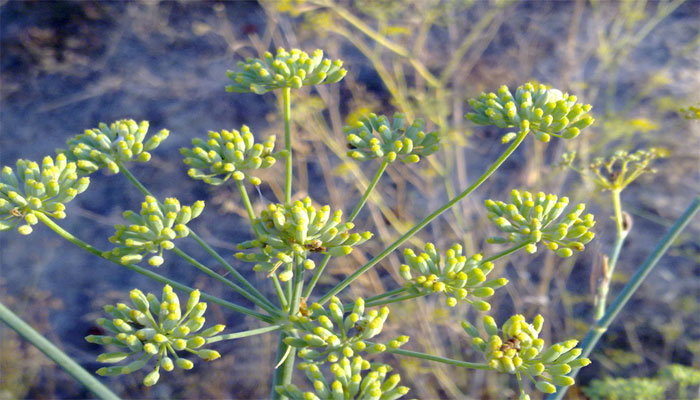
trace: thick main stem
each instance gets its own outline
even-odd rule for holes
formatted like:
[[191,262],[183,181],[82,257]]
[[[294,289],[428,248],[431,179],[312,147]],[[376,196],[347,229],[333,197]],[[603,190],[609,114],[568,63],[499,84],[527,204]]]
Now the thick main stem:
[[69,356],[34,329],[0,302],[0,320],[19,334],[22,338],[26,340],[38,349],[84,386],[97,397],[107,400],[117,400],[120,398],[95,378],[92,374],[84,369]]
[[[124,267],[164,284],[168,284],[174,288],[188,293],[192,292],[194,289],[146,269],[132,264],[123,264],[104,256],[102,251],[79,239],[70,233],[66,231],[47,216],[39,212],[35,213],[39,220],[50,228],[59,235],[82,249],[116,264]],[[271,317],[238,305],[201,292],[202,299],[240,313],[248,315],[268,323],[273,323],[274,319]]]
[[417,224],[392,244],[362,267],[341,282],[318,301],[322,305],[351,283],[378,263],[411,237],[448,209],[471,193],[476,189],[502,165],[505,160],[513,153],[528,134],[521,132],[506,150],[488,169],[481,177],[461,193]]
[[[291,203],[292,192],[293,166],[291,132],[291,88],[287,87],[283,89],[283,114],[285,133],[285,147],[286,151],[285,166],[285,204]],[[288,347],[283,341],[285,337],[285,333],[280,333],[278,345],[278,361],[286,355],[286,360],[275,372],[272,386],[271,395],[272,399],[286,399],[286,397],[278,394],[275,390],[275,386],[289,384],[292,378],[296,352],[294,348]],[[290,290],[292,286],[290,281],[287,286],[289,298],[288,299],[290,316],[294,314],[298,308],[302,284],[299,285],[299,290],[292,293]]]
[[[610,306],[603,317],[592,326],[584,338],[581,345],[582,351],[581,357],[588,357],[599,340],[608,328],[660,259],[694,216],[700,208],[700,197],[696,197],[680,218],[679,217],[669,231],[661,240],[653,251],[647,258],[621,292]],[[563,398],[569,387],[564,387],[559,389],[556,393],[549,396],[547,400],[559,400]],[[569,375],[573,378],[578,374],[578,368]]]

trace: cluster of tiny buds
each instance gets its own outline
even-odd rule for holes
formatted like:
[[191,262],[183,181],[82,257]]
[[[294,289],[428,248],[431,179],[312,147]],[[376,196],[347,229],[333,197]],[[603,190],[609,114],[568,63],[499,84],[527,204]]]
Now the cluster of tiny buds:
[[270,277],[283,263],[288,267],[278,275],[283,282],[293,277],[292,266],[295,257],[302,259],[306,269],[315,269],[315,262],[307,258],[311,252],[339,256],[350,254],[354,246],[360,245],[372,237],[372,232],[350,233],[354,226],[351,222],[342,223],[342,210],[331,213],[330,206],[326,205],[318,209],[313,206],[311,199],[307,197],[301,201],[297,201],[291,204],[270,204],[253,223],[257,235],[256,239],[240,243],[237,249],[260,249],[259,253],[237,253],[235,257],[244,261],[257,263],[254,268],[257,271],[265,271]]
[[293,400],[349,400],[353,399],[362,400],[395,400],[407,394],[410,388],[403,386],[399,386],[401,379],[399,374],[388,374],[392,370],[390,366],[382,364],[373,364],[359,356],[352,357],[344,357],[339,361],[331,365],[330,370],[334,379],[330,382],[325,378],[318,365],[310,363],[300,363],[298,368],[304,371],[307,378],[312,384],[314,391],[302,392],[296,385],[292,384],[277,387],[276,391],[280,394],[288,397]]
[[439,249],[432,243],[426,243],[424,252],[417,255],[412,249],[405,249],[404,254],[405,263],[400,266],[399,272],[402,277],[407,280],[406,286],[413,290],[425,293],[443,293],[447,298],[447,306],[454,307],[460,299],[470,304],[480,311],[488,311],[491,307],[489,303],[482,299],[492,296],[495,289],[502,287],[509,281],[505,278],[500,278],[486,281],[486,277],[494,267],[493,263],[484,261],[481,253],[468,258],[462,254],[462,245],[454,244],[445,252],[444,263]]
[[310,56],[305,52],[298,49],[293,49],[288,52],[282,48],[278,48],[276,55],[266,51],[262,59],[249,58],[244,62],[238,62],[238,71],[228,71],[228,77],[233,83],[225,88],[229,92],[252,92],[258,94],[263,94],[269,91],[281,88],[291,88],[298,89],[304,86],[339,82],[348,72],[342,67],[343,63],[339,60],[332,61],[323,57],[323,51],[319,49],[315,50]]
[[488,337],[483,339],[477,328],[466,321],[462,321],[462,327],[472,338],[472,345],[474,349],[482,353],[492,369],[505,373],[517,374],[519,380],[521,373],[534,382],[535,377],[540,379],[534,384],[538,390],[545,393],[554,393],[557,386],[571,386],[575,381],[566,375],[574,369],[580,368],[590,364],[590,360],[586,358],[579,358],[582,352],[581,348],[576,348],[578,340],[569,340],[545,348],[544,340],[538,337],[544,321],[542,315],[537,315],[531,323],[526,322],[524,316],[518,314],[510,317],[500,329],[493,318],[487,315],[483,319],[483,324]]
[[315,302],[309,309],[302,308],[299,314],[290,317],[289,336],[283,341],[288,345],[299,349],[298,354],[301,358],[315,363],[336,362],[342,357],[352,357],[356,352],[379,353],[385,351],[388,346],[392,348],[399,348],[410,339],[406,336],[400,336],[386,344],[366,342],[380,333],[389,314],[389,310],[386,306],[378,310],[374,309],[366,312],[364,299],[358,298],[355,302],[353,307],[347,315],[342,303],[337,297],[332,297],[327,309]]
[[20,234],[29,235],[33,230],[32,225],[38,224],[38,219],[35,213],[43,213],[58,219],[65,219],[65,205],[87,189],[90,181],[88,177],[78,177],[76,164],[67,160],[66,155],[60,154],[54,159],[48,155],[44,158],[41,166],[34,161],[19,159],[16,164],[16,173],[10,166],[3,166],[0,175],[0,232],[16,228]]
[[188,175],[194,179],[199,179],[213,185],[220,185],[232,177],[235,181],[241,181],[247,178],[250,183],[258,186],[261,182],[259,178],[249,175],[249,171],[271,167],[277,159],[286,155],[286,149],[274,154],[275,136],[270,136],[263,144],[255,142],[255,138],[247,126],[243,125],[240,132],[236,130],[230,131],[224,130],[220,132],[209,132],[207,141],[197,138],[192,140],[193,148],[181,148],[180,152],[184,157],[184,163],[191,167],[188,171]]
[[[598,186],[605,190],[622,190],[644,173],[656,173],[656,170],[650,167],[649,164],[658,158],[664,158],[668,156],[668,150],[659,148],[651,148],[649,149],[641,149],[632,153],[622,150],[616,151],[612,156],[607,159],[600,157],[593,160],[589,167],[594,176],[594,180]],[[569,156],[573,159],[574,155]]]
[[488,239],[488,243],[512,243],[518,246],[523,246],[528,253],[532,254],[537,251],[537,244],[541,243],[561,257],[570,257],[574,251],[583,251],[586,244],[594,238],[595,234],[589,230],[595,223],[593,214],[581,215],[585,208],[585,204],[578,204],[573,211],[564,217],[560,218],[568,204],[568,197],[559,198],[555,195],[540,192],[535,195],[526,191],[512,190],[511,195],[511,204],[500,201],[486,200],[485,205],[489,212],[488,217],[502,231],[509,234],[507,238],[493,237]]
[[354,126],[347,126],[343,129],[347,136],[348,145],[351,149],[347,153],[350,158],[361,161],[378,158],[382,158],[389,162],[393,162],[397,159],[406,163],[414,163],[419,161],[421,156],[427,156],[438,150],[440,138],[438,132],[424,133],[425,121],[421,119],[417,120],[407,128],[404,128],[405,120],[405,114],[395,113],[391,124],[385,115],[378,116],[372,113],[357,122]]
[[119,246],[103,254],[107,258],[114,258],[123,264],[131,264],[140,262],[146,254],[154,254],[148,258],[149,265],[156,267],[161,265],[164,261],[163,256],[163,250],[169,250],[175,247],[172,240],[189,236],[190,231],[186,224],[200,215],[204,207],[204,201],[197,201],[191,206],[181,206],[177,198],[167,198],[162,206],[153,196],[146,196],[145,200],[141,205],[141,210],[139,215],[130,210],[123,212],[123,216],[131,225],[115,225],[116,233],[108,239]]
[[69,148],[65,153],[69,159],[76,162],[80,172],[84,174],[90,174],[104,167],[108,168],[113,173],[117,173],[121,170],[116,162],[135,161],[145,162],[151,159],[150,151],[158,147],[162,141],[169,136],[169,131],[164,129],[153,135],[144,142],[148,131],[149,125],[148,121],[143,121],[137,124],[133,119],[122,119],[109,124],[100,123],[98,128],[86,130],[83,134],[78,135],[66,141]]
[[205,322],[204,314],[208,304],[199,301],[200,297],[199,289],[191,292],[183,314],[178,296],[168,284],[163,289],[160,302],[154,294],[145,295],[138,289],[131,290],[130,295],[133,307],[121,303],[105,306],[105,310],[113,319],[101,318],[96,321],[102,328],[114,335],[90,335],[85,338],[88,342],[101,345],[111,345],[123,348],[123,351],[103,353],[98,356],[97,361],[104,363],[116,363],[131,357],[137,357],[127,365],[100,368],[97,373],[102,376],[113,376],[132,373],[144,367],[154,355],[157,359],[156,367],[142,380],[146,386],[151,386],[158,382],[160,368],[168,372],[173,370],[175,366],[186,370],[193,369],[193,362],[178,355],[177,351],[184,351],[195,355],[207,361],[211,361],[221,357],[217,351],[201,348],[206,344],[207,340],[223,331],[225,326],[219,325],[203,330]]
[[[520,133],[524,134],[532,131],[537,139],[543,142],[549,142],[552,136],[568,139],[578,136],[580,130],[591,125],[594,121],[593,117],[586,115],[593,107],[588,104],[579,104],[576,96],[568,94],[541,84],[531,82],[517,88],[514,97],[506,86],[501,86],[497,93],[482,93],[478,99],[472,99],[468,102],[476,112],[467,114],[467,118],[480,125],[495,125],[501,128],[518,128]],[[501,137],[503,143],[510,142],[518,136],[514,131]]]

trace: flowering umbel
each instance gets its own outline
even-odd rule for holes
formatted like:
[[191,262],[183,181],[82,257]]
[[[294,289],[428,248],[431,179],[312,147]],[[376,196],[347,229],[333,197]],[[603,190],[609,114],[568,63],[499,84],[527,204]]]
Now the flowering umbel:
[[[577,97],[543,85],[532,82],[518,87],[514,97],[506,86],[501,86],[497,93],[482,93],[478,99],[472,99],[468,102],[476,111],[465,116],[478,125],[495,125],[501,128],[517,128],[522,134],[532,131],[537,139],[543,142],[549,142],[552,136],[568,139],[578,136],[580,130],[592,124],[595,120],[590,115],[586,115],[591,109],[592,105],[578,103]],[[518,134],[512,132],[502,136],[502,143],[511,142]]]
[[191,206],[181,206],[178,200],[174,198],[167,198],[162,206],[158,202],[153,196],[146,196],[145,200],[141,205],[141,210],[139,214],[129,210],[124,212],[123,216],[131,225],[115,225],[116,231],[114,236],[110,237],[110,242],[117,244],[118,246],[104,255],[108,258],[114,258],[124,264],[139,263],[146,254],[154,254],[147,259],[150,266],[160,266],[163,262],[163,250],[171,250],[174,246],[172,240],[188,236],[190,231],[186,224],[200,215],[204,207],[204,201],[197,201]]
[[392,122],[384,115],[378,116],[372,113],[357,122],[354,126],[347,126],[343,129],[347,136],[348,145],[353,149],[348,152],[348,156],[359,161],[363,161],[376,158],[382,158],[391,163],[397,159],[407,163],[419,162],[421,156],[427,156],[438,150],[440,138],[438,132],[424,133],[425,121],[420,118],[405,129],[405,116],[400,113],[395,113]]
[[108,168],[113,173],[118,173],[120,170],[117,162],[134,161],[147,162],[151,157],[150,151],[158,147],[162,141],[169,136],[169,131],[165,129],[160,131],[146,140],[149,125],[148,121],[142,121],[137,124],[133,119],[121,119],[110,124],[100,123],[98,128],[85,130],[85,132],[66,141],[69,148],[65,153],[71,161],[76,161],[80,174],[90,174],[104,167]]
[[193,369],[193,362],[179,356],[177,352],[185,351],[210,362],[221,357],[217,351],[201,348],[207,343],[207,339],[216,335],[225,329],[225,325],[219,325],[203,330],[205,322],[204,314],[208,304],[199,301],[200,297],[199,289],[191,292],[183,313],[178,296],[168,284],[163,288],[161,301],[152,293],[145,294],[136,288],[130,292],[132,307],[122,303],[105,306],[105,310],[112,318],[100,318],[96,322],[112,335],[90,335],[85,338],[88,342],[103,345],[113,345],[124,349],[121,351],[104,353],[98,356],[97,361],[105,363],[116,363],[131,357],[131,362],[127,365],[100,368],[97,373],[103,376],[112,376],[132,373],[144,367],[150,359],[155,357],[157,361],[154,369],[144,377],[143,383],[147,386],[151,386],[158,382],[160,368],[168,372],[173,370],[175,366],[186,370]]
[[491,243],[512,243],[518,246],[524,245],[526,251],[531,254],[537,252],[537,244],[541,243],[561,257],[570,257],[574,251],[583,251],[586,244],[594,238],[595,234],[589,230],[595,223],[593,214],[587,214],[581,216],[585,208],[585,204],[578,204],[572,212],[560,219],[569,201],[567,197],[559,198],[555,195],[540,192],[534,195],[526,191],[512,190],[511,195],[511,204],[500,201],[486,200],[485,205],[489,212],[488,217],[502,231],[509,234],[507,238],[495,237],[487,239]]
[[440,255],[440,250],[435,247],[433,243],[427,243],[423,253],[417,254],[409,248],[404,251],[405,264],[401,264],[399,272],[402,277],[408,281],[405,285],[418,292],[430,293],[435,292],[444,294],[447,298],[447,305],[452,307],[456,305],[459,300],[465,301],[481,311],[486,311],[490,310],[490,304],[482,299],[489,297],[494,294],[494,290],[507,284],[508,280],[504,278],[500,278],[486,281],[486,277],[494,267],[492,262],[483,261],[483,254],[477,254],[468,258],[462,254],[462,245],[454,244],[446,252],[444,258]]
[[[240,260],[257,263],[254,270],[267,272],[270,276],[283,264],[289,265],[293,263],[295,256],[305,260],[304,265],[308,270],[316,267],[312,260],[306,259],[309,253],[320,253],[341,256],[349,254],[354,246],[360,245],[372,237],[371,232],[349,233],[355,226],[350,222],[342,223],[342,211],[331,212],[330,206],[326,205],[317,209],[312,203],[311,199],[307,197],[302,201],[297,201],[291,204],[270,204],[252,224],[258,235],[257,239],[240,243],[238,249],[260,249],[259,253],[237,253],[236,257]],[[280,279],[286,281],[293,276],[290,267],[280,274]]]
[[408,393],[409,387],[399,386],[401,378],[398,373],[389,375],[392,369],[389,365],[371,363],[358,355],[352,358],[344,357],[338,362],[331,364],[330,371],[333,375],[332,381],[326,380],[318,365],[310,363],[300,363],[299,368],[304,371],[308,379],[312,384],[314,391],[302,392],[295,384],[289,384],[285,386],[279,386],[275,389],[279,394],[284,395],[294,400],[314,400],[357,399],[368,400],[372,399],[391,400],[397,399]]
[[269,52],[265,52],[263,59],[249,58],[244,62],[238,62],[238,71],[228,71],[228,76],[233,83],[225,88],[229,92],[252,92],[258,94],[263,94],[269,91],[281,88],[293,88],[297,89],[307,85],[316,85],[326,83],[335,83],[341,80],[347,72],[342,66],[342,61],[325,58],[322,50],[317,49],[310,56],[305,52],[298,49],[286,50],[280,47],[275,55]]
[[212,185],[220,185],[232,177],[239,182],[247,178],[252,184],[257,185],[261,183],[259,178],[250,175],[250,171],[258,169],[268,168],[274,164],[276,160],[285,154],[285,150],[273,154],[275,143],[275,136],[270,136],[263,144],[255,143],[255,139],[249,128],[243,125],[240,131],[236,130],[216,132],[209,132],[207,141],[197,138],[192,140],[193,148],[183,148],[179,151],[184,157],[184,163],[190,166],[188,175],[194,179],[199,179]]
[[60,154],[54,159],[48,155],[44,158],[41,165],[33,161],[20,159],[16,164],[16,173],[10,166],[3,166],[0,175],[0,232],[16,228],[20,234],[29,235],[32,231],[32,225],[38,224],[38,219],[35,213],[43,213],[57,219],[65,218],[65,205],[87,189],[90,181],[88,177],[78,177],[76,163],[68,162],[65,155]]
[[327,309],[315,302],[309,309],[297,315],[290,316],[291,325],[288,331],[290,335],[284,340],[287,345],[299,348],[298,355],[303,359],[317,363],[336,362],[342,357],[351,357],[357,352],[379,353],[385,351],[387,347],[398,348],[407,342],[409,338],[405,336],[400,336],[385,344],[377,343],[368,345],[367,341],[380,333],[389,314],[389,310],[386,306],[379,310],[373,309],[366,312],[364,299],[360,298],[356,300],[350,313],[346,317],[343,305],[337,297],[332,297]]
[[582,350],[576,347],[578,340],[570,340],[561,342],[545,348],[545,342],[539,336],[544,321],[542,315],[537,315],[531,323],[526,322],[524,316],[517,314],[509,318],[500,329],[491,316],[484,316],[483,320],[484,328],[489,336],[484,340],[477,329],[467,321],[462,321],[462,327],[472,338],[472,345],[475,350],[482,353],[492,369],[502,372],[517,375],[519,382],[522,378],[521,374],[533,381],[538,378],[535,386],[539,391],[547,393],[555,393],[556,386],[571,386],[574,382],[573,378],[566,376],[570,371],[590,364],[590,359],[580,357]]
[[[616,151],[613,155],[606,159],[601,157],[595,158],[588,168],[592,173],[594,182],[604,190],[623,190],[631,183],[643,174],[648,173],[656,173],[656,170],[650,167],[651,162],[659,158],[663,158],[668,156],[668,151],[660,148],[652,148],[648,149],[641,149],[632,153],[622,150]],[[574,155],[572,153],[569,157],[573,159]]]

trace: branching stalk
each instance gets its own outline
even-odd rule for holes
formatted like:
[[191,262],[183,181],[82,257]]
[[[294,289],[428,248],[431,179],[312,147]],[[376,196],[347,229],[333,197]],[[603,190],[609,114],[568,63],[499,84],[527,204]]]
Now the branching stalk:
[[241,287],[207,267],[177,247],[175,247],[171,250],[177,255],[185,260],[207,275],[217,280],[241,295],[266,311],[272,315],[279,315],[279,310],[270,307],[265,303],[260,302],[257,298],[249,293]]
[[[581,357],[588,357],[599,340],[603,335],[622,309],[626,304],[671,245],[698,211],[700,208],[700,197],[696,197],[683,214],[679,217],[671,228],[644,262],[614,301],[606,311],[604,316],[591,327],[581,343],[582,352]],[[559,388],[556,394],[549,395],[548,400],[558,400],[562,399],[569,387]],[[576,368],[570,375],[572,378],[577,375],[578,371]]]
[[[103,256],[103,252],[78,238],[66,231],[47,216],[39,212],[34,213],[40,221],[46,225],[60,236],[81,248],[93,254],[145,276],[149,278],[164,284],[168,284],[174,288],[188,293],[192,292],[194,289],[144,268],[131,264],[123,264]],[[226,301],[214,296],[202,292],[200,297],[207,301],[246,315],[248,315],[265,322],[270,323],[274,322],[273,318],[242,306]]]
[[492,164],[482,176],[464,191],[451,200],[417,224],[383,251],[359,269],[337,285],[330,291],[321,298],[318,302],[322,305],[347,286],[382,260],[407,240],[456,203],[466,197],[476,189],[502,165],[505,161],[517,148],[528,134],[521,132],[511,143],[501,156]]
[[207,339],[207,343],[212,343],[220,341],[237,339],[252,336],[270,332],[277,331],[283,328],[283,325],[271,325],[271,326],[250,330],[228,334],[215,336]]
[[[234,268],[217,252],[196,234],[194,230],[190,229],[189,237],[193,238],[198,244],[221,264],[225,267],[227,271],[233,275],[244,287],[260,301],[264,303],[268,306],[274,308],[275,306],[246,279]],[[151,196],[157,199],[128,169],[121,162],[117,161],[117,163],[120,169],[131,183],[145,196]],[[161,205],[160,200],[157,204]]]
[[[454,366],[473,369],[486,370],[492,369],[489,365],[481,363],[475,363],[456,360],[424,353],[401,349],[396,349],[389,347],[387,347],[386,351],[394,354],[417,358],[430,361],[438,362]],[[368,346],[374,343],[367,342]]]

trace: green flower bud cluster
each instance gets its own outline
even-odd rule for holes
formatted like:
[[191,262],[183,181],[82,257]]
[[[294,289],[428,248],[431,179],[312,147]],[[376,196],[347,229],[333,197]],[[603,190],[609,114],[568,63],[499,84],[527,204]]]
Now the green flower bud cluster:
[[238,62],[238,71],[228,71],[227,75],[233,83],[225,88],[229,92],[252,92],[258,94],[263,94],[269,91],[281,88],[291,88],[298,89],[304,86],[339,82],[348,72],[342,67],[343,63],[339,60],[332,61],[323,57],[323,51],[319,49],[315,50],[311,56],[298,49],[293,49],[288,52],[282,48],[278,48],[276,55],[266,51],[262,60],[249,57],[245,62]]
[[146,196],[145,200],[141,205],[141,210],[139,215],[130,210],[124,211],[123,216],[131,225],[115,225],[116,233],[108,239],[119,246],[103,255],[107,258],[113,258],[124,264],[131,264],[140,262],[146,253],[156,254],[148,258],[149,265],[156,267],[163,263],[163,250],[171,250],[174,246],[172,240],[189,236],[190,229],[185,225],[200,215],[204,207],[204,201],[197,201],[191,206],[181,206],[178,200],[174,198],[166,198],[162,208],[153,196]]
[[0,232],[16,228],[20,234],[29,235],[32,231],[32,225],[38,224],[37,212],[45,213],[57,219],[65,218],[65,205],[88,188],[90,180],[86,177],[78,178],[76,163],[68,162],[65,155],[60,154],[54,159],[48,155],[43,159],[41,167],[34,161],[19,159],[16,164],[16,174],[10,166],[3,166],[0,175]]
[[[501,86],[498,93],[482,93],[478,99],[472,99],[468,102],[476,112],[467,114],[467,118],[479,125],[495,125],[501,128],[517,128],[522,134],[532,131],[537,139],[543,142],[549,142],[552,136],[568,139],[578,136],[580,130],[594,123],[594,118],[587,114],[593,107],[589,104],[579,104],[576,97],[544,85],[531,82],[518,87],[514,97],[506,86]],[[512,132],[502,136],[502,142],[507,143],[513,140],[518,134]]]
[[372,113],[357,122],[354,126],[347,126],[343,129],[347,136],[348,145],[352,150],[348,151],[348,156],[358,161],[363,161],[382,157],[390,163],[398,159],[406,163],[414,163],[419,161],[421,156],[426,156],[438,151],[440,138],[438,132],[425,133],[423,130],[425,126],[425,121],[421,119],[417,120],[407,128],[404,128],[405,115],[400,113],[394,114],[393,121],[389,122],[388,118],[384,115],[378,116]]
[[308,269],[316,268],[314,262],[307,258],[310,252],[341,256],[349,254],[355,246],[360,245],[372,237],[372,232],[354,233],[348,232],[355,227],[351,222],[342,223],[342,210],[331,213],[330,206],[326,205],[318,209],[313,206],[311,199],[307,197],[301,201],[297,201],[291,204],[270,204],[267,209],[262,211],[261,216],[254,221],[253,225],[258,235],[257,239],[240,243],[237,248],[241,250],[256,248],[262,249],[259,253],[237,253],[236,257],[241,260],[256,263],[254,270],[267,272],[271,276],[281,264],[286,264],[290,267],[278,275],[283,282],[289,280],[293,275],[291,268],[295,256],[305,259],[304,266]]
[[151,386],[158,382],[160,368],[168,372],[173,370],[175,366],[186,370],[193,369],[193,362],[177,355],[178,350],[194,354],[208,362],[220,358],[218,351],[201,348],[207,343],[207,339],[216,335],[225,329],[225,325],[219,325],[203,330],[205,322],[204,314],[208,304],[199,301],[200,297],[199,289],[191,292],[183,314],[178,296],[168,284],[163,288],[161,301],[153,294],[144,295],[140,290],[135,289],[130,292],[132,307],[122,303],[105,306],[105,310],[112,318],[100,318],[96,322],[112,335],[90,335],[85,338],[88,342],[103,345],[112,345],[123,348],[123,351],[103,353],[98,356],[97,361],[105,363],[117,363],[130,357],[134,360],[125,365],[100,368],[96,373],[102,376],[113,376],[132,373],[144,367],[154,355],[157,359],[156,367],[142,381],[147,386]]
[[525,245],[525,250],[531,254],[537,252],[537,244],[541,243],[561,257],[570,257],[574,251],[583,251],[586,244],[594,238],[595,234],[589,230],[595,223],[593,214],[587,214],[581,217],[586,204],[578,204],[573,211],[560,219],[569,201],[566,196],[559,199],[556,195],[539,192],[535,195],[526,191],[512,190],[511,195],[511,203],[507,204],[501,201],[486,200],[485,205],[489,212],[487,217],[498,226],[500,230],[509,234],[508,238],[494,237],[488,239],[488,243],[513,243],[518,246]]
[[332,364],[329,371],[333,374],[333,381],[331,382],[325,378],[318,365],[311,363],[300,363],[299,368],[304,371],[307,377],[312,383],[314,391],[303,392],[294,384],[276,387],[276,392],[293,400],[334,400],[338,399],[349,400],[355,399],[370,400],[393,400],[402,397],[408,393],[409,387],[399,386],[401,378],[398,374],[388,374],[392,370],[390,366],[382,364],[372,364],[359,356],[351,358],[343,357],[340,361]]
[[486,277],[494,267],[493,263],[484,261],[481,253],[468,258],[462,254],[462,245],[454,244],[446,251],[443,262],[440,252],[433,243],[426,243],[424,252],[417,255],[412,249],[405,249],[404,254],[405,263],[400,266],[399,272],[402,277],[407,280],[406,286],[421,293],[441,293],[447,297],[447,306],[454,307],[460,299],[482,311],[490,311],[490,304],[482,299],[492,296],[495,289],[500,288],[509,282],[506,278],[500,278],[486,281]]
[[365,343],[380,333],[389,314],[389,310],[386,306],[379,310],[373,309],[365,313],[365,301],[361,298],[357,299],[351,312],[346,317],[343,305],[337,297],[332,297],[327,310],[315,302],[309,309],[301,311],[298,315],[290,316],[291,325],[288,332],[289,336],[284,340],[287,345],[300,349],[297,354],[303,359],[317,363],[336,362],[343,357],[351,357],[357,352],[366,352],[372,354],[384,352],[387,347],[398,348],[407,342],[409,338],[405,336],[400,336],[385,344],[378,343],[370,344]]
[[169,130],[163,129],[144,142],[149,128],[148,120],[137,123],[133,120],[122,119],[110,124],[100,123],[98,128],[85,130],[84,134],[75,136],[67,141],[69,148],[65,153],[71,160],[76,162],[80,172],[84,174],[90,174],[105,166],[113,173],[119,173],[119,165],[115,162],[136,161],[145,162],[150,160],[151,156],[150,151],[158,147],[169,135]]
[[232,177],[238,181],[248,178],[249,182],[258,186],[261,182],[259,178],[248,175],[246,171],[264,168],[268,168],[274,164],[278,158],[282,157],[286,154],[285,150],[273,154],[275,143],[275,136],[270,136],[263,144],[255,142],[255,138],[247,126],[243,125],[240,132],[236,130],[231,131],[209,132],[207,141],[197,138],[192,140],[193,148],[181,148],[180,152],[184,157],[184,163],[190,166],[188,174],[192,178],[202,180],[212,185],[220,185]]
[[535,385],[538,390],[545,393],[555,393],[556,386],[569,386],[575,383],[572,377],[566,376],[572,370],[586,366],[590,364],[590,360],[586,358],[579,358],[582,352],[581,348],[576,348],[578,340],[570,340],[558,343],[546,348],[544,340],[538,337],[544,321],[542,315],[537,315],[531,323],[527,323],[523,315],[518,314],[509,318],[500,330],[492,317],[487,315],[483,319],[484,328],[489,336],[484,340],[477,329],[467,321],[462,321],[462,327],[472,338],[472,345],[474,349],[482,353],[492,369],[505,373],[515,374],[519,372],[534,382],[535,377],[539,378]]
[[668,156],[668,152],[666,149],[654,148],[649,149],[641,149],[633,153],[621,150],[616,151],[612,156],[607,159],[601,157],[595,158],[589,167],[593,174],[595,183],[604,190],[622,190],[644,173],[656,173],[656,170],[648,165],[657,158],[664,158]]
[[669,398],[664,395],[666,390],[666,386],[665,382],[655,379],[634,377],[629,379],[608,377],[603,380],[597,379],[592,380],[590,384],[582,390],[584,393],[593,400],[661,400]]

